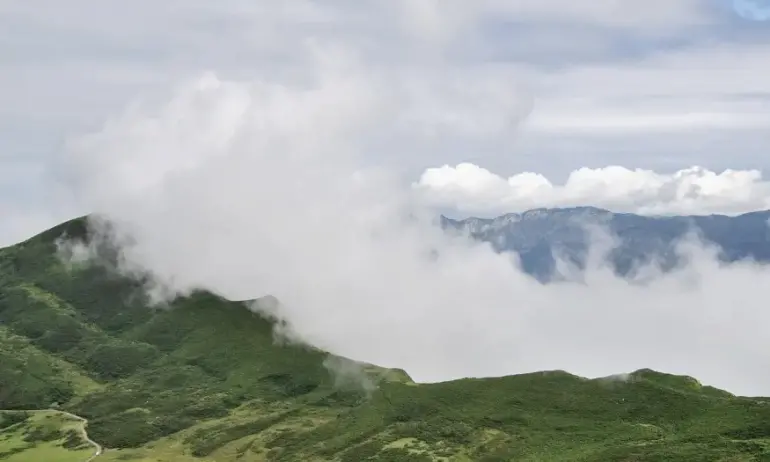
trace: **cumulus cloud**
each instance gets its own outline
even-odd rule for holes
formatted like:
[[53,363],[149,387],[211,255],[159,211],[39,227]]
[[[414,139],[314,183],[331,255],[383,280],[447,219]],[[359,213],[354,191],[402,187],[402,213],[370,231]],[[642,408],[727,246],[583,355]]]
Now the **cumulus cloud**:
[[[537,174],[520,174],[513,183],[469,164],[428,170],[415,190],[402,172],[405,164],[417,169],[483,157],[518,163],[512,147],[521,135],[538,157],[538,172],[561,165],[570,170],[609,143],[613,160],[619,148],[637,147],[645,155],[656,142],[670,147],[671,133],[698,141],[725,135],[735,159],[744,153],[748,134],[766,133],[767,44],[747,46],[745,35],[722,47],[709,40],[689,47],[718,18],[698,0],[576,2],[565,0],[459,0],[265,1],[243,0],[110,3],[86,0],[63,3],[47,0],[45,8],[25,2],[0,3],[0,41],[9,53],[0,71],[1,120],[13,122],[13,134],[0,140],[6,150],[91,125],[138,92],[145,97],[89,135],[72,140],[49,169],[65,179],[77,198],[69,210],[95,213],[112,224],[107,235],[122,243],[122,270],[153,274],[152,296],[161,299],[203,288],[237,300],[272,294],[282,303],[254,307],[282,320],[282,338],[305,341],[337,354],[380,365],[405,368],[418,382],[561,368],[585,376],[605,376],[645,367],[686,374],[739,393],[770,393],[770,375],[765,367],[767,271],[747,263],[721,268],[708,248],[686,247],[688,266],[663,277],[650,267],[646,284],[628,284],[598,263],[590,267],[581,284],[540,285],[520,271],[514,258],[436,228],[431,201],[507,211],[513,188],[538,207],[578,197],[616,208],[660,210],[731,207],[758,202],[763,182],[756,173],[741,171],[715,176],[701,170],[671,175],[617,168],[577,170],[565,186],[555,186]],[[217,71],[179,85],[167,98],[160,89],[203,65]],[[96,248],[93,244],[63,245],[75,264]],[[15,224],[27,206],[0,206],[0,216]],[[49,187],[46,175],[37,175],[28,188]],[[683,43],[671,52],[660,44]]]
[[[683,247],[690,263],[679,271],[648,278],[644,284],[630,284],[599,264],[591,267],[581,283],[541,285],[522,272],[511,255],[497,254],[487,245],[442,232],[423,200],[394,170],[363,161],[369,148],[396,132],[415,142],[415,151],[430,143],[433,117],[412,117],[424,109],[403,93],[403,79],[371,73],[348,54],[315,49],[306,80],[301,82],[227,81],[212,75],[180,87],[165,105],[135,107],[108,123],[103,130],[73,143],[60,162],[68,171],[81,205],[111,221],[118,237],[130,235],[133,243],[123,248],[125,269],[149,271],[166,296],[203,288],[233,299],[249,299],[269,294],[281,301],[269,313],[285,321],[294,336],[333,353],[384,366],[405,368],[417,381],[436,381],[468,376],[490,376],[560,368],[585,376],[605,376],[645,367],[692,375],[707,383],[745,394],[770,393],[770,374],[763,365],[770,342],[763,331],[769,316],[764,308],[770,270],[744,263],[722,268],[710,250],[697,246]],[[578,173],[576,183],[609,190],[624,182],[635,184],[651,181],[666,183],[670,177],[612,169]],[[460,115],[474,109],[458,87],[455,101]],[[520,183],[547,183],[533,175]],[[603,181],[612,175],[627,176],[624,180]],[[486,128],[467,132],[483,138]],[[693,178],[709,177],[692,171]]]
[[563,207],[593,205],[615,211],[651,215],[675,215],[738,214],[770,208],[770,184],[758,170],[729,170],[715,172],[697,166],[670,173],[659,173],[649,170],[611,166],[604,168],[582,168],[571,172],[563,184],[555,184],[542,175],[531,172],[519,173],[505,178],[471,163],[463,163],[453,167],[448,165],[427,169],[413,187],[424,195],[426,201],[436,206],[471,215],[497,215],[512,212],[518,212],[540,207]]
[[[307,56],[300,51],[308,41],[343,43],[358,50],[374,74],[399,74],[401,94],[423,101],[401,120],[406,129],[384,134],[367,149],[368,157],[420,173],[426,167],[471,160],[506,172],[527,170],[560,175],[583,165],[633,164],[653,169],[699,164],[713,168],[766,165],[768,71],[770,62],[766,36],[736,20],[734,11],[698,0],[617,1],[525,0],[360,0],[355,2],[334,0],[219,0],[103,2],[95,0],[0,2],[0,77],[0,124],[7,128],[0,140],[0,180],[14,178],[14,212],[1,215],[0,238],[4,246],[36,230],[16,225],[44,215],[43,228],[71,215],[60,206],[36,199],[42,190],[52,194],[59,166],[21,177],[13,174],[13,158],[47,166],[66,135],[96,130],[105,118],[139,93],[151,98],[177,80],[210,68],[223,79],[276,79],[282,82],[303,82]],[[417,139],[404,136],[414,122],[424,131]],[[514,137],[510,129],[532,112],[523,130]],[[431,133],[430,143],[414,148]]]

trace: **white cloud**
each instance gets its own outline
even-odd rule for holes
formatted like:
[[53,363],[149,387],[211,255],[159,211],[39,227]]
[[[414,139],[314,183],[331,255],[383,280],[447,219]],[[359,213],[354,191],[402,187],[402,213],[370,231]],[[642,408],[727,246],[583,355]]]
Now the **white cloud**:
[[[392,95],[364,70],[332,53],[321,57],[322,69],[345,69],[345,73],[314,72],[312,81],[290,86],[261,81],[238,83],[207,78],[202,85],[184,85],[167,105],[127,113],[74,149],[63,161],[83,176],[78,183],[81,203],[119,223],[119,232],[130,232],[137,243],[125,249],[126,268],[151,270],[163,286],[182,293],[198,286],[237,299],[273,294],[284,303],[278,311],[304,340],[341,355],[386,366],[404,367],[418,380],[441,380],[471,375],[486,376],[559,368],[587,376],[603,376],[645,367],[686,374],[739,393],[768,393],[770,376],[760,365],[770,344],[763,332],[768,270],[747,264],[721,268],[708,250],[689,246],[690,265],[680,272],[655,278],[645,286],[631,285],[599,267],[590,269],[585,284],[539,285],[522,273],[508,256],[496,254],[487,246],[444,234],[431,223],[432,214],[386,169],[361,168],[362,151],[393,116]],[[586,170],[578,175],[599,177],[591,184],[601,184],[606,175]],[[129,164],[141,175],[122,167]]]
[[[432,77],[412,86],[413,97],[420,97],[424,85],[467,86],[467,98],[474,98],[472,88],[481,73],[490,86],[475,84],[475,91],[484,95],[473,113],[463,114],[428,100],[414,117],[438,117],[434,125],[443,126],[451,119],[474,131],[500,117],[485,114],[507,108],[488,102],[492,98],[528,98],[534,110],[524,133],[546,169],[581,167],[576,155],[568,157],[549,140],[566,134],[580,137],[589,157],[593,152],[607,160],[608,142],[603,135],[636,136],[652,133],[685,136],[685,141],[665,137],[662,143],[678,143],[667,158],[682,159],[693,153],[709,157],[709,165],[720,162],[721,143],[704,151],[697,143],[705,134],[728,137],[742,156],[764,163],[756,147],[757,133],[766,133],[767,107],[760,94],[768,92],[767,74],[768,52],[762,40],[721,41],[713,36],[729,27],[721,13],[696,0],[639,2],[628,0],[599,0],[591,2],[507,0],[459,1],[363,0],[359,2],[300,0],[224,0],[214,3],[201,0],[157,2],[138,0],[128,4],[90,0],[75,0],[65,3],[45,0],[42,4],[14,1],[0,3],[0,53],[7,57],[0,65],[0,119],[15,128],[0,141],[0,149],[18,151],[45,160],[58,150],[64,137],[96,129],[102,120],[138,94],[162,92],[171,83],[212,68],[225,78],[276,78],[283,81],[303,80],[305,42],[338,43],[356,50],[373,73],[434,73]],[[453,141],[416,159],[398,159],[405,167],[418,171],[428,166],[483,156],[505,162],[505,169],[523,168],[520,155],[511,155],[512,133],[487,133],[486,146]],[[528,111],[523,110],[510,116],[516,122]],[[46,178],[27,189],[51,182]],[[622,154],[626,157],[642,154],[635,151]]]
[[521,173],[505,178],[473,164],[465,163],[452,167],[448,165],[427,169],[413,186],[424,195],[427,201],[436,206],[453,209],[464,214],[495,215],[541,207],[597,206],[620,212],[660,215],[693,214],[737,214],[770,208],[770,181],[764,180],[759,170],[727,170],[718,173],[697,166],[670,173],[658,173],[654,171],[613,166],[593,169],[583,168],[573,171],[563,184],[554,184],[542,175],[530,172]]
[[[368,0],[354,3],[336,1],[288,0],[284,2],[227,0],[213,4],[203,1],[165,2],[161,5],[145,0],[125,4],[78,0],[65,5],[47,0],[44,7],[11,1],[0,4],[0,19],[10,24],[0,32],[0,45],[10,58],[0,67],[0,87],[7,116],[52,132],[52,125],[40,126],[40,117],[57,123],[56,130],[80,130],[91,127],[138,92],[153,91],[191,72],[213,69],[226,76],[280,75],[287,79],[301,79],[302,62],[297,53],[307,39],[340,42],[359,49],[380,72],[422,62],[427,69],[443,56],[437,71],[450,78],[458,72],[472,73],[480,67],[510,81],[511,66],[489,66],[490,62],[505,62],[537,66],[526,73],[519,71],[517,78],[533,84],[537,107],[533,127],[552,126],[554,130],[569,128],[564,113],[572,120],[585,120],[596,114],[595,122],[578,124],[591,127],[637,113],[640,104],[663,89],[666,95],[702,93],[676,115],[647,109],[648,116],[683,117],[686,112],[706,114],[706,129],[726,117],[728,128],[745,107],[728,105],[711,117],[713,99],[725,94],[725,86],[744,92],[767,91],[767,48],[755,45],[709,43],[668,51],[656,42],[643,42],[652,35],[688,36],[691,26],[718,23],[720,17],[698,0],[680,0],[644,2],[605,0],[583,3],[555,0],[535,2],[520,0],[447,1]],[[628,59],[628,51],[614,49],[616,41],[643,41],[633,46],[638,59]],[[634,98],[633,104],[614,105],[611,98]],[[544,54],[557,71],[538,67]],[[488,54],[494,49],[510,50],[498,58]],[[760,108],[760,119],[768,113]]]
[[[704,33],[726,32],[717,16],[695,0],[501,1],[461,2],[370,1],[252,0],[107,3],[95,0],[48,1],[44,4],[15,1],[0,3],[0,92],[3,118],[17,127],[3,145],[18,147],[43,138],[54,141],[93,126],[138,93],[146,99],[89,136],[74,140],[52,163],[53,149],[34,152],[79,194],[75,210],[105,213],[138,239],[126,252],[127,265],[152,270],[161,281],[181,291],[200,286],[237,299],[273,293],[286,304],[282,313],[305,339],[337,353],[383,365],[403,367],[422,380],[560,368],[587,375],[606,375],[646,366],[691,376],[744,393],[767,392],[770,376],[760,365],[769,346],[764,333],[767,271],[746,265],[725,269],[703,256],[682,273],[661,278],[642,289],[596,269],[585,286],[539,286],[487,247],[449,238],[428,224],[420,200],[398,174],[473,158],[503,164],[506,171],[535,156],[535,171],[570,170],[596,162],[595,153],[602,152],[602,166],[675,162],[697,156],[710,168],[730,149],[729,162],[763,163],[764,150],[745,149],[766,133],[767,47],[742,43],[763,40],[742,35],[724,43]],[[635,194],[646,207],[710,207],[722,211],[758,200],[763,182],[751,182],[751,173],[708,180],[691,173],[679,181],[663,175],[586,169],[574,183],[590,190],[554,188],[535,175],[516,177],[533,198],[545,187],[549,197],[611,197],[624,207]],[[438,184],[459,183],[488,202],[511,196],[508,181],[478,172]],[[32,210],[22,188],[3,220],[16,224],[31,216],[55,216],[48,210]],[[217,73],[178,89],[167,104],[153,104],[169,83],[208,68]],[[672,136],[682,141],[664,161],[654,147],[671,145]],[[27,182],[27,192],[48,187],[44,177]],[[528,140],[529,157],[516,150],[517,137]],[[652,198],[637,183],[658,185]]]

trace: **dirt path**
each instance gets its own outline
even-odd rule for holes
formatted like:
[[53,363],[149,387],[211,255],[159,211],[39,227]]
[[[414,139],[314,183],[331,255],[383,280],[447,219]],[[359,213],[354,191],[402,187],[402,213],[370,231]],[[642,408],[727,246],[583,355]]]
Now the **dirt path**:
[[94,454],[83,462],[90,462],[103,453],[103,448],[101,445],[90,438],[87,433],[86,427],[88,423],[88,420],[80,416],[64,411],[56,411],[73,418],[79,420],[82,424],[80,428],[81,435],[95,450]]
[[81,437],[90,445],[94,448],[95,453],[83,462],[91,462],[103,453],[103,447],[88,436],[86,428],[88,420],[80,416],[68,412],[55,409],[36,409],[34,410],[0,410],[3,412],[24,412],[28,413],[41,412],[56,412],[77,420],[81,422],[80,431]]

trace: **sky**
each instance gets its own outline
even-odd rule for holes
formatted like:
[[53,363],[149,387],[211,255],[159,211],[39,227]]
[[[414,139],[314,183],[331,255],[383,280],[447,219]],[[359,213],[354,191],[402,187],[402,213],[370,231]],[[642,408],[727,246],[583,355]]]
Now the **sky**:
[[[770,23],[742,19],[726,0],[597,0],[589,3],[563,0],[484,0],[471,4],[458,0],[387,1],[299,0],[276,2],[253,0],[134,2],[129,3],[76,0],[70,2],[9,0],[0,6],[0,244],[9,244],[84,210],[70,199],[70,188],[57,162],[72,141],[96,131],[134,102],[167,94],[177,84],[211,72],[224,79],[267,78],[277,82],[301,80],[307,71],[309,50],[338,47],[389,85],[410,110],[386,124],[392,138],[371,147],[368,161],[400,169],[404,180],[430,190],[437,205],[456,208],[458,215],[496,215],[543,198],[526,196],[540,180],[522,190],[508,185],[490,193],[487,185],[457,172],[464,162],[491,174],[487,180],[505,183],[538,175],[561,187],[576,169],[618,167],[672,175],[695,166],[717,174],[726,169],[757,172],[744,174],[752,183],[732,186],[727,178],[718,189],[719,198],[692,205],[693,213],[726,213],[766,207],[763,174],[768,165],[770,80]],[[606,205],[602,194],[552,201],[546,204],[585,202]],[[646,209],[677,214],[686,208],[666,200]],[[597,170],[595,174],[610,183],[618,181]],[[420,182],[424,172],[434,177],[432,182]],[[413,124],[409,138],[401,129]],[[639,183],[657,183],[645,177]]]
[[[73,0],[67,4],[13,1],[0,3],[0,124],[10,128],[0,142],[0,242],[11,243],[80,213],[94,213],[114,226],[96,228],[123,247],[120,271],[150,273],[149,292],[158,303],[200,288],[234,299],[275,295],[281,304],[268,310],[288,323],[292,337],[342,355],[387,366],[402,367],[421,382],[562,368],[584,376],[603,376],[648,367],[692,376],[743,394],[770,394],[770,368],[762,367],[770,342],[762,329],[767,323],[768,269],[746,262],[724,269],[706,245],[683,243],[690,264],[673,274],[656,274],[640,287],[613,275],[596,259],[583,284],[540,285],[521,272],[514,258],[494,253],[489,246],[442,233],[434,224],[437,210],[452,209],[458,214],[495,214],[542,206],[591,205],[641,213],[735,213],[767,207],[767,158],[770,33],[767,23],[743,19],[724,2],[689,0],[620,1],[511,0],[219,1],[116,2]],[[90,256],[91,243],[64,243],[67,255]],[[613,241],[599,231],[593,246],[600,255]]]

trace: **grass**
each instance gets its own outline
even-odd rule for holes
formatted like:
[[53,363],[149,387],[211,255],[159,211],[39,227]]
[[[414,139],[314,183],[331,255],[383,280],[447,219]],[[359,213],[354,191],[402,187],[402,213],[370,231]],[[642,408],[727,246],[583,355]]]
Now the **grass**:
[[[0,460],[11,462],[38,462],[42,461],[61,462],[84,462],[94,454],[94,448],[82,439],[81,434],[82,423],[60,412],[52,411],[36,411],[24,415],[23,420],[0,429]],[[0,412],[0,422],[6,419],[20,418],[21,413]],[[1,422],[0,427],[4,426]]]
[[[351,362],[354,380],[336,380],[323,364],[347,360],[304,346],[275,344],[270,321],[248,311],[242,303],[228,301],[204,292],[178,299],[163,309],[148,308],[140,281],[127,279],[98,264],[68,268],[56,259],[54,240],[62,234],[87,236],[84,221],[74,220],[0,253],[0,409],[44,409],[54,405],[89,419],[88,434],[108,449],[97,461],[175,462],[324,461],[350,462],[419,461],[573,461],[582,462],[643,461],[770,461],[770,406],[763,398],[743,398],[703,385],[694,379],[642,369],[623,379],[586,380],[558,370],[491,379],[467,379],[435,384],[414,384],[404,371]],[[62,438],[24,443],[23,436],[44,423],[65,433],[73,423],[42,412],[4,428],[0,434],[0,450],[13,460],[86,461],[92,449],[70,450],[62,447]],[[371,389],[356,385],[365,381],[377,385]],[[110,252],[106,249],[102,259],[109,262]]]
[[74,365],[37,347],[27,338],[14,333],[8,328],[0,323],[0,376],[16,386],[0,394],[0,408],[13,409],[25,409],[39,407],[49,407],[98,390],[103,387]]

